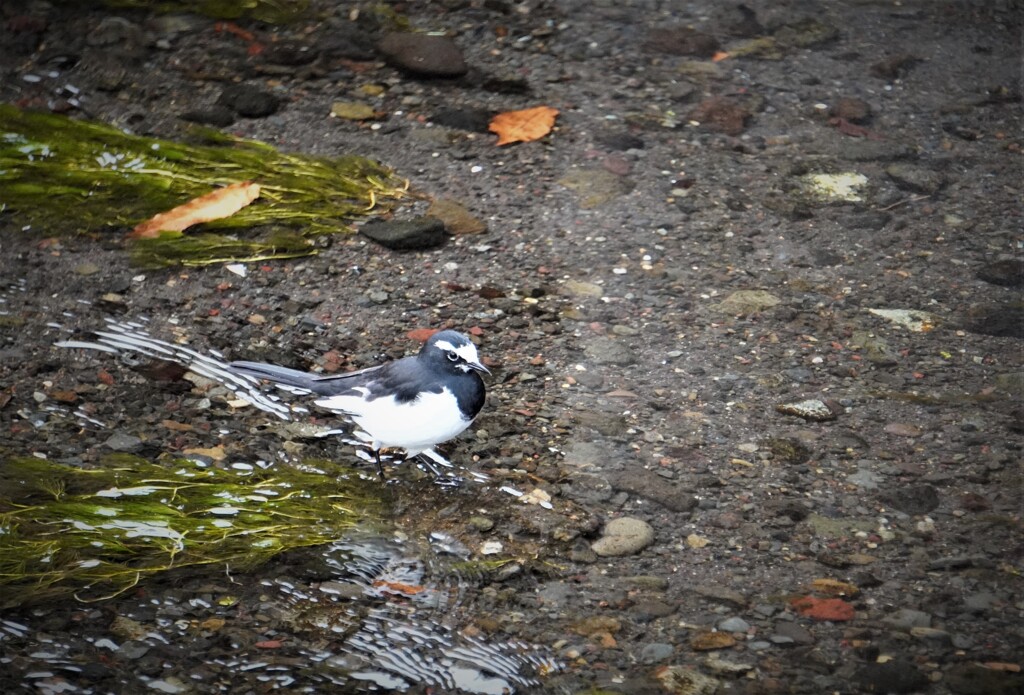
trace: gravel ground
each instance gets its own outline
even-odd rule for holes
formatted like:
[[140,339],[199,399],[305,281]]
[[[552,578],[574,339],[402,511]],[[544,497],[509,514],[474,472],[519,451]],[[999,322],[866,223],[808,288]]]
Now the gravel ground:
[[[384,162],[409,179],[414,193],[395,219],[416,219],[438,198],[455,202],[484,232],[456,233],[437,248],[393,252],[360,235],[322,239],[316,257],[253,265],[243,278],[219,266],[144,272],[131,266],[118,232],[90,237],[21,233],[17,215],[0,215],[0,277],[9,286],[0,333],[0,451],[89,466],[112,449],[156,455],[221,446],[231,460],[346,459],[372,475],[345,444],[284,436],[250,408],[235,409],[210,385],[153,381],[100,357],[53,349],[68,328],[97,327],[105,314],[150,318],[153,334],[241,358],[331,370],[357,368],[417,350],[412,329],[454,327],[474,335],[492,371],[487,406],[472,430],[444,450],[448,458],[491,478],[443,489],[411,466],[394,467],[386,492],[403,558],[418,556],[437,580],[446,555],[481,559],[486,542],[500,543],[501,569],[459,582],[437,621],[482,644],[530,643],[559,660],[531,682],[505,681],[520,692],[723,693],[1020,693],[1022,681],[1022,459],[1024,417],[1020,2],[851,1],[843,2],[449,2],[393,4],[419,30],[447,31],[451,41],[423,49],[407,36],[378,47],[387,15],[372,5],[319,3],[319,18],[280,28],[240,22],[266,50],[253,55],[250,39],[199,17],[69,9],[43,2],[3,4],[0,101],[91,117],[147,135],[176,136],[186,121],[224,119],[224,131],[312,154],[358,153]],[[293,609],[309,558],[288,558],[236,579],[184,576],[97,604],[47,604],[7,611],[0,646],[0,679],[7,692],[173,692],[354,691],[367,686],[323,671],[342,639]],[[485,126],[491,114],[542,105],[559,109],[556,129],[542,140],[498,148]],[[336,101],[365,102],[379,115],[368,122],[328,117]],[[843,199],[816,189],[831,174],[861,182]],[[107,427],[83,429],[67,414],[73,404]],[[457,687],[425,678],[409,692],[447,692]],[[234,83],[248,86],[245,104],[221,96]],[[499,491],[505,484],[528,494],[524,501]]]

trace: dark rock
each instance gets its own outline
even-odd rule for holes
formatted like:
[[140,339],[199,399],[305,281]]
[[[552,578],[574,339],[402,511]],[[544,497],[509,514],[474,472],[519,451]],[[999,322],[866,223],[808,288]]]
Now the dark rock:
[[869,103],[861,99],[853,97],[842,97],[834,104],[830,110],[830,114],[835,117],[841,118],[852,123],[862,124],[870,121],[872,114],[871,107]]
[[1024,260],[1019,259],[996,261],[986,265],[977,271],[977,277],[983,281],[1002,286],[1019,286],[1024,285]]
[[431,120],[437,125],[455,129],[486,134],[490,132],[489,126],[494,113],[485,109],[463,108],[443,109],[435,114]]
[[688,119],[698,122],[712,130],[732,136],[738,135],[742,133],[751,114],[748,108],[738,100],[723,96],[714,96],[703,101],[690,112]]
[[645,144],[643,139],[633,134],[622,132],[605,132],[596,134],[594,138],[597,143],[611,150],[615,150],[622,151],[632,149],[643,149]]
[[966,663],[956,665],[946,674],[945,681],[950,691],[958,695],[1024,695],[1024,677],[1019,673],[993,670],[977,664]]
[[644,600],[636,602],[630,609],[630,612],[633,618],[639,622],[644,623],[673,614],[677,608],[673,605],[657,600]]
[[1001,337],[1010,337],[1024,339],[1024,305],[1014,302],[1005,304],[984,304],[971,307],[967,314],[963,327],[973,333]]
[[815,640],[812,634],[804,627],[794,622],[780,621],[774,627],[774,634],[788,638],[794,643],[802,645],[807,645],[814,644]]
[[930,485],[912,485],[896,489],[891,489],[880,494],[879,499],[886,504],[909,515],[920,515],[929,513],[938,507],[940,499],[937,490]]
[[685,26],[678,26],[656,29],[650,32],[646,45],[648,49],[667,54],[683,56],[693,56],[707,58],[713,56],[719,48],[719,42],[712,36]]
[[858,683],[866,693],[908,693],[925,689],[929,683],[928,678],[910,663],[905,661],[894,660],[883,663],[876,663],[866,664],[857,670],[853,677],[854,682]]
[[254,86],[243,84],[225,86],[216,104],[230,109],[239,115],[249,118],[262,118],[275,114],[280,105],[280,101],[274,94]]
[[219,127],[227,127],[231,125],[235,122],[235,113],[230,109],[222,105],[214,105],[205,109],[195,109],[187,111],[179,116],[186,121]]
[[870,71],[873,76],[889,80],[897,78],[904,74],[911,67],[920,61],[920,59],[910,54],[897,54],[878,61],[871,66]]
[[467,74],[468,68],[462,52],[452,40],[444,36],[396,32],[387,34],[377,45],[377,49],[392,66],[414,75],[429,77],[457,77]]
[[359,232],[384,247],[394,250],[421,250],[435,248],[444,244],[448,236],[442,221],[432,217],[420,217],[412,220],[404,221],[371,220],[360,228]]
[[932,195],[936,193],[944,186],[946,181],[943,174],[932,169],[905,163],[894,163],[886,168],[886,172],[899,188],[912,192]]
[[617,490],[624,491],[641,498],[653,501],[671,511],[679,513],[685,513],[693,511],[697,506],[698,502],[697,498],[676,485],[668,482],[662,477],[651,471],[631,471],[610,481]]
[[278,43],[270,43],[260,55],[266,62],[286,66],[299,66],[311,63],[317,56],[317,51],[305,44],[294,42],[282,42]]

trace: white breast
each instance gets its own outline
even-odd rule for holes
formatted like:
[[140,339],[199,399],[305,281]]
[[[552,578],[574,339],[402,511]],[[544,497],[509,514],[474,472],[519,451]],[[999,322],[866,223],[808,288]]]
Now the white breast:
[[364,401],[361,395],[335,396],[314,401],[318,406],[350,415],[355,423],[373,437],[373,448],[403,448],[410,457],[456,436],[466,429],[473,421],[463,417],[454,396],[450,390],[445,389],[440,393],[423,393],[416,400],[400,404],[390,397]]

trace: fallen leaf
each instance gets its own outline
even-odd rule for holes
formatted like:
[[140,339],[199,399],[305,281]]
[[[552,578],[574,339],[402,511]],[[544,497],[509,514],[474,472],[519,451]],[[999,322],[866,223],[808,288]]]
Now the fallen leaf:
[[854,607],[842,599],[834,598],[822,599],[811,597],[802,597],[791,600],[791,605],[798,613],[816,620],[829,621],[844,621],[853,619],[855,615]]
[[500,146],[516,142],[527,142],[536,140],[548,134],[552,128],[559,110],[546,106],[541,106],[528,109],[501,113],[493,118],[489,125],[489,130],[499,135],[499,139],[496,144]]
[[414,595],[425,591],[425,586],[411,585],[393,581],[385,580],[378,580],[373,582],[373,586],[386,588],[397,592],[409,595]]
[[226,619],[215,617],[211,617],[199,623],[199,627],[204,630],[216,632],[222,629],[226,623]]
[[194,199],[169,211],[157,214],[149,220],[136,226],[129,235],[130,238],[155,238],[163,231],[183,231],[193,225],[231,216],[254,201],[260,195],[260,185],[253,182],[240,182],[223,187],[203,196]]
[[184,432],[193,430],[193,426],[188,423],[183,423],[168,419],[160,421],[165,428],[175,431],[180,431]]

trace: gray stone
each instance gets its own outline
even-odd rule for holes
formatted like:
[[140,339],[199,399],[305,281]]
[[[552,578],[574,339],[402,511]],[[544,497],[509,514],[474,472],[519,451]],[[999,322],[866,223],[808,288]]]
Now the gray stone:
[[921,611],[907,608],[903,608],[888,616],[881,621],[896,629],[909,631],[911,629],[917,627],[931,627],[931,615]]
[[115,451],[132,453],[140,450],[142,446],[142,439],[122,432],[116,432],[109,437],[104,443],[105,446]]
[[986,591],[976,592],[965,597],[963,602],[965,608],[972,612],[980,613],[989,611],[996,598],[993,593]]
[[730,617],[718,622],[717,626],[718,630],[726,632],[741,632],[745,633],[750,627],[749,623],[741,618],[737,617]]
[[594,363],[621,366],[628,366],[634,364],[637,359],[635,352],[625,342],[604,337],[599,337],[588,343],[583,351]]
[[939,171],[911,164],[899,162],[886,166],[886,172],[899,188],[912,192],[931,195],[937,193],[945,183],[945,177]]
[[388,63],[402,71],[415,75],[429,77],[457,77],[467,74],[468,67],[461,49],[449,38],[444,36],[401,32],[393,32],[384,36],[377,47]]
[[814,644],[815,640],[812,634],[806,628],[799,624],[794,622],[780,622],[774,626],[773,642],[775,636],[786,638],[797,644],[806,645]]
[[420,217],[408,221],[382,220],[373,220],[363,225],[358,231],[363,235],[388,249],[397,250],[423,250],[441,246],[448,238],[443,222],[434,217]]
[[650,643],[641,648],[639,655],[639,661],[644,664],[655,664],[666,660],[672,657],[674,653],[674,648],[671,644],[661,643]]
[[652,543],[654,539],[654,530],[647,522],[633,517],[620,517],[610,521],[605,525],[603,536],[592,544],[593,551],[602,557],[608,557],[632,555],[642,550]]
[[912,485],[888,490],[879,495],[879,499],[886,504],[909,515],[921,515],[929,513],[938,507],[940,502],[938,492],[934,487],[924,484]]
[[848,476],[847,481],[862,489],[871,490],[877,489],[884,479],[883,477],[868,469],[864,468],[860,468],[857,472]]

